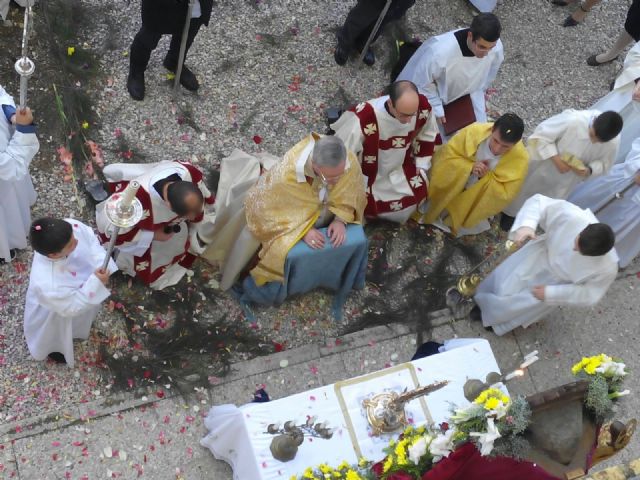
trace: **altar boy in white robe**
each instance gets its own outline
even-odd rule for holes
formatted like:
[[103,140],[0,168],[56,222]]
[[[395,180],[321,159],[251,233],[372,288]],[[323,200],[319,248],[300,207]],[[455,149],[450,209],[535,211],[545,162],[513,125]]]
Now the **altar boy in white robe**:
[[342,115],[331,127],[335,132],[335,136],[343,140],[347,149],[356,154],[367,182],[367,206],[364,213],[367,218],[379,218],[400,223],[405,223],[427,197],[427,173],[431,166],[431,160],[436,143],[440,143],[437,125],[427,98],[419,93],[414,83],[407,81],[397,81],[389,86],[387,95],[359,104]]
[[623,121],[620,115],[614,111],[601,112],[597,110],[577,110],[569,109],[540,123],[526,142],[530,160],[527,177],[518,197],[503,211],[507,216],[514,217],[528,198],[536,194],[540,194],[557,199],[566,199],[577,184],[587,179],[606,174],[613,165],[619,143],[619,134],[623,126]]
[[35,133],[32,114],[29,108],[16,110],[12,97],[0,86],[0,104],[4,115],[0,115],[0,262],[9,261],[14,257],[16,249],[23,249],[27,247],[27,236],[31,221],[30,212],[30,206],[36,201],[36,193],[33,187],[28,170],[31,161],[39,149],[39,143]]
[[[154,289],[159,290],[178,283],[187,272],[197,257],[205,249],[198,238],[198,229],[205,220],[205,204],[213,205],[214,198],[204,183],[202,171],[187,162],[164,161],[154,164],[113,164],[106,167],[104,172],[112,192],[122,192],[132,179],[141,183],[135,197],[142,203],[143,217],[134,227],[120,230],[116,243],[118,251],[116,258],[117,265],[124,273],[137,278]],[[104,202],[96,205],[96,221],[102,243],[108,242],[110,235],[110,224],[104,212]]]
[[30,353],[37,360],[50,359],[58,363],[66,363],[70,367],[74,366],[73,338],[87,339],[94,319],[98,313],[102,302],[109,297],[110,291],[107,287],[110,274],[118,269],[112,260],[105,271],[101,269],[106,253],[91,228],[74,219],[42,218],[33,222],[30,228],[30,243],[35,251],[31,271],[24,316],[24,333]]
[[485,93],[495,78],[504,59],[503,45],[500,39],[501,26],[497,17],[490,13],[482,13],[473,18],[470,28],[452,31],[430,38],[415,52],[396,80],[411,80],[427,98],[440,124],[446,124],[445,106],[466,95],[470,95],[476,122],[487,122]]
[[[588,208],[595,212],[599,220],[611,226],[616,236],[615,248],[620,258],[620,268],[626,268],[640,252],[640,136],[633,143],[630,151],[624,163],[615,164],[608,175],[580,184],[569,197],[569,201],[583,208]],[[621,192],[625,192],[618,199],[615,195]]]
[[[527,327],[551,313],[559,306],[592,307],[599,302],[615,279],[618,269],[618,257],[614,248],[615,236],[609,225],[599,223],[591,211],[582,209],[566,201],[553,199],[538,194],[529,199],[517,215],[509,237],[520,246],[527,240],[531,240],[501,264],[479,285],[474,299],[477,305],[471,312],[471,319],[482,320],[484,327],[492,327],[496,335],[503,335],[519,326]],[[536,227],[541,228],[545,233],[536,238]]]

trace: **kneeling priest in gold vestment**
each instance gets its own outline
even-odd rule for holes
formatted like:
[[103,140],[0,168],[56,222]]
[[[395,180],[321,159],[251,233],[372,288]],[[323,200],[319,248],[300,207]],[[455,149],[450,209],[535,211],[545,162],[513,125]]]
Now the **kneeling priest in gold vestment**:
[[[249,189],[244,198],[244,212],[246,227],[238,239],[247,238],[247,232],[259,248],[258,263],[244,280],[232,287],[244,307],[251,303],[278,305],[289,295],[306,292],[319,286],[335,291],[334,315],[339,318],[346,295],[354,288],[363,288],[367,262],[367,242],[361,225],[366,201],[364,179],[357,159],[353,153],[347,151],[342,141],[336,137],[322,137],[312,133],[285,154],[284,158],[258,179],[254,186]],[[230,277],[228,269],[235,269],[233,276],[237,276],[238,260],[233,258],[234,250],[246,253],[247,249],[234,244],[227,258],[217,257],[223,264],[223,280]],[[234,158],[228,158],[230,166]],[[223,160],[222,170],[227,166]],[[205,257],[212,258],[205,252]]]
[[425,214],[417,219],[425,223],[430,223],[459,236],[479,233],[489,228],[488,219],[501,211],[516,197],[526,177],[528,165],[528,154],[521,140],[524,128],[523,122],[517,115],[509,113],[501,116],[495,123],[475,123],[461,130],[435,153],[431,173],[428,208]]

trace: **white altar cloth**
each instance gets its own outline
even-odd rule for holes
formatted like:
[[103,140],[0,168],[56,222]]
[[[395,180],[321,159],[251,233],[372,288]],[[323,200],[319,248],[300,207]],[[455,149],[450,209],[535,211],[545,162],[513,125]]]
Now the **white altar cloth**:
[[[479,339],[451,350],[344,382],[326,386],[265,403],[251,403],[238,407],[230,404],[212,407],[204,423],[210,432],[201,440],[201,444],[209,449],[217,459],[224,460],[232,466],[235,480],[288,480],[293,475],[301,475],[305,469],[323,463],[335,466],[345,460],[350,463],[357,463],[359,456],[351,440],[349,424],[353,426],[360,452],[367,459],[377,461],[384,457],[383,449],[388,443],[388,436],[382,439],[372,437],[367,429],[360,403],[361,398],[390,389],[400,392],[405,388],[411,389],[443,380],[450,381],[447,386],[424,397],[428,413],[437,425],[449,416],[452,403],[460,407],[469,405],[463,394],[463,385],[469,378],[484,379],[488,372],[500,372],[488,341]],[[305,422],[308,416],[317,416],[317,422],[327,422],[335,433],[330,440],[306,437],[293,460],[285,463],[273,459],[269,447],[274,436],[266,433],[268,424],[295,420],[297,425]],[[420,400],[415,400],[406,405],[407,416],[417,425],[425,424],[427,415]],[[345,418],[336,389],[338,385],[348,413]],[[372,377],[364,383],[353,382],[366,377]],[[419,385],[415,385],[414,378],[418,380]]]

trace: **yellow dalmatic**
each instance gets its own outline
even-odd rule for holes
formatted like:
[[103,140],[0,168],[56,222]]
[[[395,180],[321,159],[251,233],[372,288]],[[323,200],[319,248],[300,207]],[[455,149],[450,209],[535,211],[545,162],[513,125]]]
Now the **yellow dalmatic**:
[[[261,243],[260,263],[250,272],[258,286],[273,281],[283,281],[283,276],[286,257],[290,249],[312,228],[323,209],[323,204],[320,199],[321,181],[314,177],[311,185],[301,171],[308,158],[314,143],[321,137],[316,134],[311,134],[288,151],[281,162],[266,173],[248,193],[245,202],[247,225],[250,231]],[[344,175],[328,191],[327,207],[334,214],[348,223],[362,223],[366,199],[363,176],[357,158],[349,151]]]
[[475,123],[458,132],[451,140],[436,152],[434,156],[429,189],[429,208],[422,220],[426,223],[433,223],[446,208],[449,215],[446,222],[455,235],[460,227],[472,228],[482,221],[500,212],[516,197],[526,177],[528,166],[528,154],[521,140],[509,151],[500,158],[494,170],[490,171],[471,187],[464,190],[476,160],[475,156],[480,144],[490,136],[493,123]]

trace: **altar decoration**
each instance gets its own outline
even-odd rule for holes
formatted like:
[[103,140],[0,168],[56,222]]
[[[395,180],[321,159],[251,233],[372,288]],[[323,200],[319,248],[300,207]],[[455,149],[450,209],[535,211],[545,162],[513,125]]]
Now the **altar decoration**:
[[613,401],[623,396],[630,394],[629,390],[622,390],[624,379],[628,373],[628,369],[621,359],[611,357],[605,354],[601,354],[589,357],[583,357],[581,361],[573,365],[572,370],[573,375],[588,381],[589,385],[585,400],[585,406],[595,415],[598,420],[603,421],[611,417],[613,413]]
[[303,443],[305,436],[326,439],[331,439],[333,435],[333,430],[327,426],[326,422],[316,423],[317,417],[313,416],[309,416],[304,424],[296,425],[294,421],[286,421],[282,429],[278,424],[269,424],[266,432],[272,435],[277,435],[271,442],[270,449],[273,457],[283,462],[287,462],[295,458],[298,448]]

